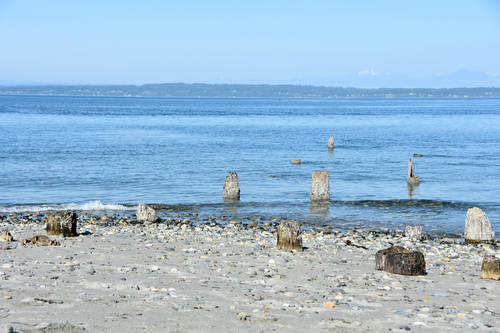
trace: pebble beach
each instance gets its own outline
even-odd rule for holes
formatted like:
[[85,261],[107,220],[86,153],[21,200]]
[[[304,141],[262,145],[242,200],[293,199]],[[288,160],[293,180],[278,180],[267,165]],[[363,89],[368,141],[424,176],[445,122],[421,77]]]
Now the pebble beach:
[[[0,242],[0,332],[123,332],[127,331],[166,332],[377,332],[385,331],[500,332],[500,281],[480,279],[481,263],[485,255],[500,255],[498,240],[485,244],[466,244],[460,236],[425,236],[423,240],[411,240],[398,231],[382,231],[359,229],[340,231],[329,228],[309,228],[302,231],[303,251],[278,250],[276,246],[276,229],[279,222],[255,223],[250,220],[228,220],[223,224],[187,213],[160,223],[139,223],[125,214],[94,215],[79,212],[77,237],[50,237],[60,242],[60,246],[43,246],[23,245],[22,240],[45,233],[43,214],[36,216],[8,215],[0,217],[0,230],[8,230],[14,238],[14,242]],[[403,276],[375,270],[375,252],[396,245],[423,252],[425,257],[427,274],[423,276]]]

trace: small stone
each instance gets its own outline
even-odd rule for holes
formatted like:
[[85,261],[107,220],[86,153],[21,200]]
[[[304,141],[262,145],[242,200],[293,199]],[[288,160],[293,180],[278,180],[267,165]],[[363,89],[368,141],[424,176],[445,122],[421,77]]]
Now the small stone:
[[7,295],[3,297],[4,299],[8,300],[12,299],[12,296],[8,295]]
[[326,308],[330,308],[330,309],[335,307],[336,303],[337,302],[332,301],[334,302],[328,302],[324,304],[325,309]]
[[301,164],[301,159],[294,159],[291,161],[291,165],[292,164],[296,165]]
[[405,231],[405,236],[413,240],[418,240],[422,239],[422,226],[406,226]]

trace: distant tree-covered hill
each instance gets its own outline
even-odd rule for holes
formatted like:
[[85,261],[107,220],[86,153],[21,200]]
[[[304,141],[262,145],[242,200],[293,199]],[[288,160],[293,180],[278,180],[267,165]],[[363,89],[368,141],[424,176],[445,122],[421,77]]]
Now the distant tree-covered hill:
[[384,88],[372,89],[292,85],[257,85],[235,84],[204,84],[168,83],[164,84],[124,85],[49,85],[27,86],[0,86],[0,94],[7,95],[54,95],[77,96],[134,96],[157,97],[201,97],[240,98],[349,98],[380,97],[384,98],[397,97],[455,98],[460,97],[500,97],[500,88],[441,88],[437,89],[431,88]]

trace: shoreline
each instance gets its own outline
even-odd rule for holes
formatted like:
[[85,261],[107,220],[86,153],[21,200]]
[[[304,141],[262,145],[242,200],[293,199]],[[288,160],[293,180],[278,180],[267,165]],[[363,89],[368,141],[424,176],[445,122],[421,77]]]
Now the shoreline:
[[[497,294],[500,282],[479,279],[481,262],[484,255],[500,255],[499,243],[473,245],[456,238],[428,238],[421,241],[412,241],[400,234],[358,230],[342,232],[320,228],[307,229],[302,232],[304,252],[281,251],[276,248],[276,234],[266,224],[249,224],[230,219],[226,225],[193,223],[191,216],[178,216],[180,222],[143,224],[112,221],[108,217],[91,222],[93,216],[79,217],[79,237],[50,237],[60,242],[61,246],[33,247],[21,243],[22,239],[45,233],[43,222],[0,222],[0,229],[8,229],[17,241],[9,243],[2,242],[0,273],[0,329],[12,327],[17,331],[43,332],[43,325],[70,323],[75,330],[119,332],[125,330],[155,332],[233,331],[246,332],[334,331],[339,332],[416,331],[462,331],[495,332],[500,329],[500,305]],[[392,245],[399,245],[425,253],[427,276],[401,276],[375,270],[375,252]],[[366,249],[347,245],[347,240]]]
[[[151,207],[155,209],[161,219],[161,223],[177,225],[188,224],[199,226],[216,224],[222,227],[226,226],[233,221],[237,221],[245,225],[261,226],[268,231],[277,228],[280,222],[287,220],[301,222],[301,230],[332,230],[344,233],[360,230],[387,235],[404,235],[404,230],[390,226],[385,227],[378,224],[372,226],[345,220],[343,224],[332,224],[330,220],[325,221],[331,223],[321,223],[323,216],[315,216],[317,220],[312,219],[306,220],[302,217],[294,218],[279,216],[266,216],[255,214],[232,214],[228,209],[222,214],[205,213],[200,214],[198,209],[201,205],[174,205],[152,204]],[[127,210],[93,210],[71,209],[77,213],[79,223],[100,223],[102,227],[116,225],[141,224],[136,217],[136,206],[130,205]],[[6,212],[0,213],[0,224],[32,223],[41,224],[45,223],[49,215],[62,210],[51,210],[34,211]],[[430,231],[426,230],[424,225],[422,234],[424,238],[434,240],[443,238],[458,239],[463,239],[463,233]],[[500,232],[495,232],[494,243],[500,244]],[[226,207],[223,203],[221,207]],[[404,226],[414,224],[405,224]]]

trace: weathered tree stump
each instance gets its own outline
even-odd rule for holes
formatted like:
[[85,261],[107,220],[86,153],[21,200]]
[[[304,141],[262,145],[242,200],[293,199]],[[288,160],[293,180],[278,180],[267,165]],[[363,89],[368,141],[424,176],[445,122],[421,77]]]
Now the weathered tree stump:
[[222,195],[224,200],[232,201],[236,201],[240,199],[240,190],[239,185],[238,176],[236,172],[229,172],[227,176],[226,177],[225,182],[223,187],[223,191]]
[[480,277],[483,279],[499,280],[500,282],[500,259],[499,259],[494,256],[484,256],[481,268],[481,273]]
[[395,246],[387,249],[381,250],[376,253],[376,269],[385,271],[396,274],[413,276],[418,275],[425,275],[425,261],[424,256],[421,252],[415,251],[411,251],[399,246]]
[[329,171],[313,171],[312,178],[311,190],[310,195],[310,201],[330,201],[329,175]]
[[328,149],[333,149],[334,147],[334,140],[333,136],[330,136],[328,142]]
[[277,245],[278,249],[282,249],[303,251],[302,244],[301,229],[300,231],[301,224],[297,222],[289,221],[281,221],[278,228],[277,239]]
[[26,239],[22,241],[23,245],[42,246],[59,246],[60,244],[59,242],[48,237],[44,235],[36,235],[38,236],[34,236],[29,239]]
[[151,223],[159,222],[162,220],[156,215],[156,211],[153,208],[149,206],[144,203],[139,203],[137,208],[136,215],[138,222],[142,222]]
[[421,240],[423,235],[422,234],[422,226],[406,226],[405,229],[405,236],[411,239],[416,240]]
[[291,163],[296,165],[301,164],[301,159],[293,159],[291,162]]
[[47,235],[58,235],[63,234],[64,237],[74,237],[78,236],[77,229],[77,214],[73,211],[64,211],[60,212],[57,212],[49,216],[47,222],[46,229]]
[[420,178],[414,174],[413,166],[412,164],[412,160],[410,157],[408,164],[408,171],[407,180],[408,184],[413,185],[418,185],[420,182]]
[[492,230],[490,222],[486,214],[481,209],[477,207],[473,207],[467,211],[465,223],[465,229],[464,238],[467,243],[474,243],[487,242],[492,241],[494,237],[494,233]]

